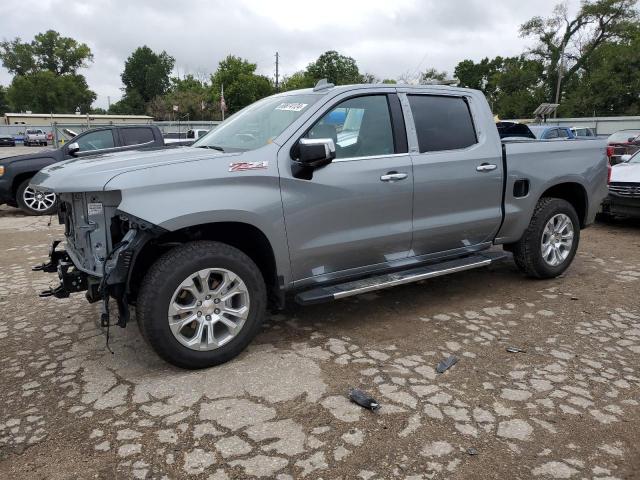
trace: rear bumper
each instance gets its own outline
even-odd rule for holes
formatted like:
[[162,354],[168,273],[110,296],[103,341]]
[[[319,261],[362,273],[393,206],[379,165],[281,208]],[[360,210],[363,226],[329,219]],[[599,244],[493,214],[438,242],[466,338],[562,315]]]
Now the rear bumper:
[[640,218],[640,198],[623,198],[612,195],[609,195],[604,201],[602,207],[603,213],[607,214],[632,217]]

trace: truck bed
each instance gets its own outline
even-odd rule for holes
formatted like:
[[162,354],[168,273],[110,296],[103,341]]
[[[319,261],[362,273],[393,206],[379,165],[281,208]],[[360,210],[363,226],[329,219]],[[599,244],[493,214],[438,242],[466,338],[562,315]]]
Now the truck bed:
[[596,138],[581,140],[518,140],[506,139],[502,140],[506,175],[504,199],[504,220],[495,242],[501,244],[514,242],[518,240],[526,228],[536,205],[530,198],[540,198],[545,191],[553,185],[561,183],[573,184],[585,192],[585,212],[578,212],[583,226],[592,223],[601,203],[607,193],[607,175],[606,140]]

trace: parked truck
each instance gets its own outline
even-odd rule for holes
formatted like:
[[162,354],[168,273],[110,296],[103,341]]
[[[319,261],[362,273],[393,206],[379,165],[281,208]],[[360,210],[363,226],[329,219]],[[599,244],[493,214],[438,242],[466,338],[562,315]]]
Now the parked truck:
[[137,126],[107,126],[90,129],[76,136],[60,148],[40,151],[35,153],[4,158],[0,160],[0,204],[6,204],[19,208],[25,213],[31,215],[49,215],[55,213],[57,198],[54,192],[39,190],[28,184],[37,171],[46,166],[72,158],[79,158],[129,150],[155,148],[164,146],[164,141],[158,127],[150,125],[139,125]]
[[39,129],[28,129],[25,133],[23,143],[24,146],[29,146],[36,145],[47,146],[48,142],[47,134],[43,130]]
[[[102,302],[101,327],[108,327],[113,316],[124,327],[133,306],[142,335],[162,358],[182,368],[204,368],[224,362],[238,355],[258,332],[267,308],[282,308],[290,298],[304,305],[348,297],[352,295],[485,266],[511,256],[527,276],[544,279],[556,277],[569,268],[578,247],[581,229],[591,224],[607,189],[607,165],[604,140],[501,142],[489,105],[480,91],[442,86],[353,85],[336,87],[322,82],[316,88],[282,93],[260,100],[226,120],[192,146],[176,150],[123,152],[98,159],[74,159],[45,168],[32,179],[33,186],[60,196],[59,221],[65,225],[66,250],[53,243],[48,263],[36,268],[57,273],[61,283],[41,295],[63,297],[84,290],[89,302]],[[118,306],[118,317],[109,312],[110,297]],[[332,121],[340,111],[341,122]]]

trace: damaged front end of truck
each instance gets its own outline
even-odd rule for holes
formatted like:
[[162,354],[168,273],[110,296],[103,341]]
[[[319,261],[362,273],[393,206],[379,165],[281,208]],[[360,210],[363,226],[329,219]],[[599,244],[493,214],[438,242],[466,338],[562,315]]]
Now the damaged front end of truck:
[[32,269],[49,273],[58,273],[60,284],[40,293],[40,297],[68,298],[71,293],[86,292],[86,299],[92,303],[101,301],[102,305],[99,326],[105,328],[110,326],[109,302],[112,298],[118,307],[118,318],[116,325],[125,327],[129,318],[129,298],[131,294],[131,285],[132,267],[144,245],[163,234],[166,230],[117,209],[121,199],[119,191],[105,191],[84,193],[59,193],[58,221],[65,226],[65,250],[59,248],[61,241],[55,239],[49,249],[49,261]]

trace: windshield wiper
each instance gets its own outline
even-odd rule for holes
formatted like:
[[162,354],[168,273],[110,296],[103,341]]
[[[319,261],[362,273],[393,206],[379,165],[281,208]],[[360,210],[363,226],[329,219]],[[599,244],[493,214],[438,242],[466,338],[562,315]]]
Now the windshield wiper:
[[207,148],[216,150],[222,152],[224,152],[224,150],[222,147],[213,145],[200,145],[196,147],[199,148]]

